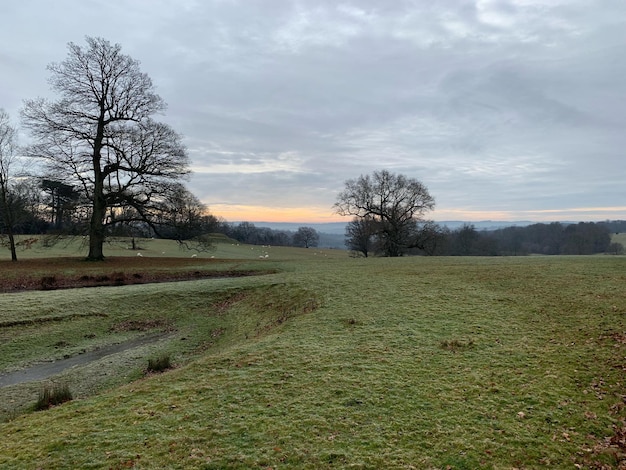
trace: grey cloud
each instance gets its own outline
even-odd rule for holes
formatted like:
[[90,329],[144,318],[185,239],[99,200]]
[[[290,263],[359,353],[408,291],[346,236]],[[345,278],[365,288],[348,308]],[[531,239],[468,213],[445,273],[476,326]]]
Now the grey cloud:
[[[16,117],[22,99],[46,94],[46,64],[65,58],[67,41],[81,43],[85,35],[98,35],[122,44],[124,51],[140,61],[169,106],[165,119],[184,135],[197,172],[190,181],[191,189],[204,199],[245,205],[272,204],[278,194],[284,203],[330,207],[344,180],[385,167],[423,179],[443,209],[518,210],[596,206],[622,206],[626,193],[619,181],[626,167],[622,153],[625,146],[626,63],[621,57],[626,44],[626,5],[620,0],[490,1],[470,2],[463,0],[431,2],[361,0],[338,3],[330,0],[311,2],[266,0],[186,2],[152,1],[57,1],[24,0],[4,3],[0,15],[0,64],[3,68],[0,104]],[[107,22],[98,20],[107,11]]]

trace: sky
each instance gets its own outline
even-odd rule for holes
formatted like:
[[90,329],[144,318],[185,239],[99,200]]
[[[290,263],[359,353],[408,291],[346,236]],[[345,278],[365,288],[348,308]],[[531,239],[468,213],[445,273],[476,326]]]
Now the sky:
[[70,42],[85,46],[85,36],[103,37],[141,63],[141,70],[150,76],[159,95],[169,104],[165,114],[157,117],[181,133],[191,159],[193,173],[186,185],[213,213],[230,221],[349,222],[332,211],[346,180],[384,169],[422,181],[437,203],[427,218],[435,220],[568,221],[626,219],[626,0],[614,0],[164,0],[3,0],[0,4],[0,103],[19,127],[19,112],[25,99],[55,98],[49,88],[47,64],[65,60]]

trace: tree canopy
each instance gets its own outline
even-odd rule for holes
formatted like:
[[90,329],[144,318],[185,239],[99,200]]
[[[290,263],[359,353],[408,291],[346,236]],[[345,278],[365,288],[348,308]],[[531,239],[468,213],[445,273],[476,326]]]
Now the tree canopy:
[[435,204],[434,199],[423,184],[416,179],[382,170],[375,172],[371,175],[362,175],[358,178],[346,181],[345,188],[338,196],[334,206],[338,214],[352,216],[362,219],[368,219],[370,224],[376,228],[376,235],[380,249],[385,256],[401,256],[412,243],[417,235],[417,224],[423,217],[426,212],[433,209]]
[[307,248],[312,247],[316,247],[319,242],[319,235],[316,230],[311,227],[299,227],[295,234],[293,236],[293,243],[295,246],[299,246]]

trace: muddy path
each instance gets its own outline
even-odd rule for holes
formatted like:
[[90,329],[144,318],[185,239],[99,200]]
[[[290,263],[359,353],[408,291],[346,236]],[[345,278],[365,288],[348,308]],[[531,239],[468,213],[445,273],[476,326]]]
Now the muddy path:
[[155,343],[165,338],[166,334],[161,333],[140,337],[120,343],[107,346],[64,359],[48,362],[39,363],[26,368],[6,373],[0,373],[0,388],[12,385],[16,385],[48,379],[69,369],[82,366],[88,365],[105,357],[139,347]]

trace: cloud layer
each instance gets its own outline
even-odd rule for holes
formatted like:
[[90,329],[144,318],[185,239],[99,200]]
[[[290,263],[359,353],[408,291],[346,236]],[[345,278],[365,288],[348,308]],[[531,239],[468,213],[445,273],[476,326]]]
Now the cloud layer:
[[437,200],[436,219],[597,220],[626,217],[625,159],[626,139],[626,60],[626,4],[622,0],[504,1],[314,1],[243,0],[181,1],[19,0],[0,5],[0,66],[3,70],[0,103],[16,120],[23,99],[48,95],[46,64],[66,58],[68,42],[83,43],[85,35],[105,37],[141,63],[170,107],[163,118],[184,135],[196,171],[189,184],[191,190],[211,207],[211,211],[230,220],[281,220],[316,221],[333,218],[332,205],[345,180],[383,168],[422,180]]

